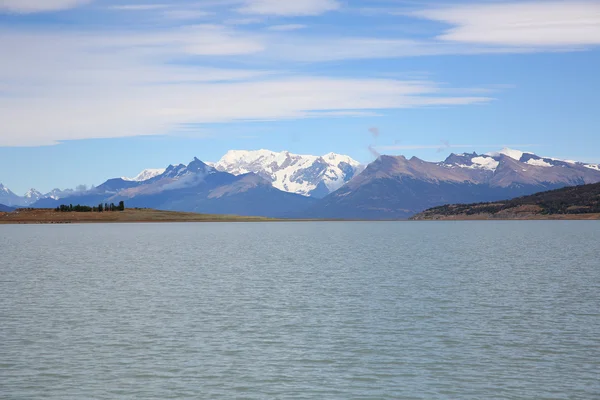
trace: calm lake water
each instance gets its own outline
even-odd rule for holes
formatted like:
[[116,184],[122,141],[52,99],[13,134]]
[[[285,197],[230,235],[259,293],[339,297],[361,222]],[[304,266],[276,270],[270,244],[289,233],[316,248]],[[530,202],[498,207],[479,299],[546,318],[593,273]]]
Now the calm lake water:
[[0,226],[0,399],[11,399],[447,399],[600,399],[600,222],[539,222],[343,223],[241,223]]

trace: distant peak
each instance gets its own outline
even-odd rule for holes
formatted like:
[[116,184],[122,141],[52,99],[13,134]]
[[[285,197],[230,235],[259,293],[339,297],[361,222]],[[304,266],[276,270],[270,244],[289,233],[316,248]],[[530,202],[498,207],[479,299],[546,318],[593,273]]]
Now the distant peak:
[[504,148],[498,152],[494,152],[486,153],[485,155],[493,157],[498,157],[502,155],[506,156],[513,159],[517,161],[520,161],[524,154],[533,154],[533,153],[521,151],[521,150],[512,149],[510,148],[506,147]]
[[[120,178],[125,181],[129,181],[142,182],[150,179],[156,176],[163,174],[163,173],[167,170],[163,168],[161,169],[146,169],[142,171],[136,176],[132,178],[124,177]],[[169,168],[175,168],[171,165],[169,165]]]

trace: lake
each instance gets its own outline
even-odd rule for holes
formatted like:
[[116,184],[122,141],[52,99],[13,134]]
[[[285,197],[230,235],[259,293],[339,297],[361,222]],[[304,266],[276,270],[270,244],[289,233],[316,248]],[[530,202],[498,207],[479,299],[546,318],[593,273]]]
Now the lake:
[[600,222],[537,221],[521,222],[484,221],[480,222],[354,222],[31,225],[0,226],[0,398],[13,399],[461,399],[600,399]]

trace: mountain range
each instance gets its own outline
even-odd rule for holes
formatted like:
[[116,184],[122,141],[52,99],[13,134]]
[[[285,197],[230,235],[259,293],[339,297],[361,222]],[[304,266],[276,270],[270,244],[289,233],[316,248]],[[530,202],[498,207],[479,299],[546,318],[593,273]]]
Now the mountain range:
[[495,201],[563,187],[600,182],[600,170],[598,165],[553,159],[510,149],[505,149],[499,152],[483,154],[452,154],[443,162],[426,162],[415,157],[408,159],[402,156],[382,156],[372,163],[359,175],[341,188],[307,210],[303,210],[301,214],[314,218],[345,218],[390,219],[407,218],[428,208],[446,204]]
[[402,156],[381,156],[365,168],[350,157],[332,153],[322,156],[310,156],[264,150],[252,151],[230,151],[216,163],[204,163],[196,158],[188,164],[169,165],[166,169],[147,169],[134,178],[115,178],[87,191],[56,190],[44,195],[32,189],[23,197],[18,196],[0,184],[0,203],[9,206],[53,207],[66,203],[94,205],[100,203],[124,200],[129,207],[146,207],[168,210],[276,217],[316,218],[381,219],[407,218],[425,209],[445,204],[495,201],[568,186],[600,182],[600,169],[598,165],[538,156],[534,154],[508,149],[498,152],[483,154],[452,154],[441,162],[428,162],[415,157],[408,159]]
[[268,150],[248,151],[234,151],[229,152],[213,165],[219,170],[237,175],[253,172],[271,182],[273,186],[280,190],[317,198],[322,198],[338,189],[365,168],[351,157],[333,153],[329,153],[323,156],[297,155],[286,151],[277,153]]
[[269,181],[254,173],[236,175],[220,171],[196,158],[188,164],[169,165],[162,173],[144,181],[128,180],[121,178],[111,179],[92,189],[59,200],[47,198],[40,200],[33,205],[40,208],[55,207],[60,204],[81,204],[94,205],[99,203],[125,201],[128,207],[152,208],[164,210],[198,212],[214,214],[234,214],[248,216],[256,215],[260,216],[281,217],[309,206],[316,200],[306,196],[285,192],[275,188]]

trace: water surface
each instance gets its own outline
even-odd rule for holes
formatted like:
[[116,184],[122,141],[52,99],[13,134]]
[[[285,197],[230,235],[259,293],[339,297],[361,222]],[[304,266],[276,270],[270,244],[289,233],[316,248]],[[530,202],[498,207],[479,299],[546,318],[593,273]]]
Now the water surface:
[[0,399],[190,399],[194,398],[387,399],[600,399],[600,223],[555,221],[517,222],[368,223],[252,223],[44,225],[0,226]]

